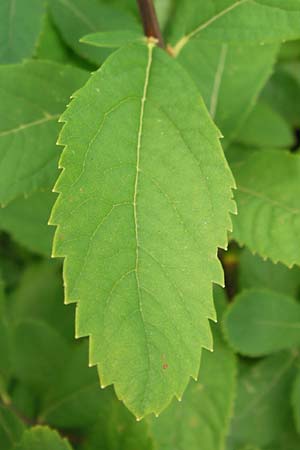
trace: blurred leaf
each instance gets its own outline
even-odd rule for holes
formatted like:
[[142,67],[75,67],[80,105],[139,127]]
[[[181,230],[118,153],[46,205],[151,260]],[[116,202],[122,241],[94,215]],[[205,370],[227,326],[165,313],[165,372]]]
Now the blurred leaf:
[[80,39],[80,43],[81,42],[94,46],[99,47],[116,48],[133,43],[137,41],[141,41],[145,40],[145,39],[141,32],[139,32],[132,30],[124,30],[122,31],[113,31],[101,32],[89,34]]
[[252,251],[265,258],[269,258],[274,262],[281,262],[290,267],[295,264],[300,264],[300,245],[295,245],[300,235],[300,210],[299,206],[300,190],[300,155],[276,150],[278,151],[271,151],[255,152],[240,165],[232,167],[237,184],[237,191],[235,196],[238,207],[238,215],[233,217],[233,238],[241,245],[245,245]]
[[260,356],[296,346],[300,344],[300,304],[290,297],[271,291],[254,289],[249,291],[244,291],[236,297],[234,301],[227,310],[223,320],[223,329],[227,339],[231,346],[238,352],[244,355],[253,356]]
[[300,60],[300,40],[296,40],[294,41],[290,41],[283,44],[281,46],[279,54],[279,60],[284,61],[289,61]]
[[44,322],[33,319],[19,320],[19,323],[14,327],[13,336],[13,371],[16,378],[34,389],[38,393],[47,392],[54,383],[60,378],[66,362],[69,352],[69,348],[67,344],[60,334]]
[[270,148],[283,147],[288,148],[293,145],[295,140],[293,132],[287,121],[275,110],[266,103],[262,101],[259,101],[254,108],[242,126],[236,137],[237,141],[247,146],[252,146],[262,148]]
[[64,39],[69,46],[81,56],[96,64],[101,64],[112,51],[106,49],[93,47],[80,42],[81,37],[92,33],[126,29],[139,29],[138,21],[135,17],[117,6],[97,0],[89,0],[87,8],[86,0],[50,0],[50,9],[54,21]]
[[39,417],[39,422],[44,423],[61,428],[79,428],[81,429],[94,424],[101,410],[103,401],[103,392],[100,387],[96,369],[87,367],[88,357],[88,343],[86,340],[79,343],[73,344],[71,353],[65,361],[63,371],[51,386],[45,396]]
[[131,415],[124,405],[116,397],[112,388],[102,391],[101,400],[99,404],[99,411],[97,420],[95,424],[89,431],[84,440],[84,444],[80,446],[80,450],[94,450],[98,448],[101,441],[101,450],[151,450],[158,447],[154,447],[147,425],[145,421],[139,422]]
[[16,447],[16,450],[71,450],[71,447],[67,440],[60,437],[57,431],[52,430],[47,427],[37,426],[25,431],[22,438],[20,442]]
[[241,253],[239,260],[239,268],[238,273],[240,289],[261,288],[266,288],[274,291],[283,293],[294,297],[299,293],[300,283],[300,271],[298,267],[294,267],[290,269],[279,263],[275,264],[268,260],[264,260],[257,255],[253,255],[250,251],[245,248]]
[[25,319],[34,319],[46,322],[72,343],[74,339],[74,308],[71,306],[66,306],[63,301],[63,293],[61,264],[56,261],[44,261],[44,262],[28,265],[20,278],[18,286],[11,296],[9,304],[9,309],[12,320],[15,322]]
[[239,0],[218,0],[202,2],[195,0],[185,0],[183,1],[178,1],[174,16],[172,20],[172,26],[170,34],[170,40],[173,45],[175,52],[178,54],[184,46],[193,40],[201,39],[205,41],[210,40],[217,42],[255,43],[260,44],[296,39],[300,37],[299,22],[300,17],[299,4],[295,7],[291,7],[287,6],[287,0],[280,0],[281,7],[278,7],[278,1],[274,0],[265,1]]
[[11,411],[7,408],[0,405],[0,450],[11,450],[15,449],[15,445],[20,439],[22,435],[25,428],[23,424],[19,418]]
[[50,256],[54,231],[53,227],[48,226],[48,221],[52,207],[56,197],[52,192],[36,192],[26,199],[21,197],[9,203],[6,207],[0,208],[0,229],[10,233],[14,239],[16,241],[32,251],[46,256]]
[[237,396],[235,406],[235,415],[232,422],[231,438],[235,443],[237,449],[239,442],[242,447],[242,445],[246,443],[259,446],[263,446],[277,440],[285,431],[289,426],[291,415],[291,409],[289,399],[286,393],[290,392],[292,382],[296,371],[295,366],[297,355],[289,352],[283,352],[268,357],[254,364],[245,367],[239,378]]
[[[178,58],[181,64],[185,67],[196,83],[213,118],[227,140],[233,138],[255,104],[257,97],[267,80],[271,75],[278,49],[278,45],[246,45],[220,44],[203,40],[193,40],[183,49]],[[255,64],[248,63],[255,58]]]
[[39,39],[36,46],[35,54],[35,58],[40,59],[44,59],[53,61],[63,63],[69,62],[70,56],[70,51],[60,36],[49,15],[50,14],[46,14],[44,21],[42,30],[40,34]]
[[59,151],[56,145],[57,136],[60,128],[58,118],[68,102],[71,94],[87,80],[88,74],[80,69],[60,65],[52,62],[30,61],[20,65],[9,65],[0,67],[0,83],[2,92],[1,96],[0,113],[2,118],[0,128],[0,168],[1,172],[0,185],[0,204],[5,205],[18,196],[25,196],[39,189],[51,187],[58,173],[57,166],[59,155]]
[[[292,391],[292,400],[291,398],[292,403],[294,418],[296,426],[297,431],[300,435],[300,371],[299,371],[295,379]],[[300,438],[299,436],[299,440],[300,442]]]
[[298,79],[282,66],[279,66],[266,86],[262,94],[262,98],[264,99],[288,121],[294,127],[300,126],[300,83]]
[[43,16],[45,11],[45,2],[38,0],[1,0],[0,5],[0,20],[1,24],[0,31],[0,63],[4,64],[20,62],[25,58],[32,56],[38,36],[42,27]]

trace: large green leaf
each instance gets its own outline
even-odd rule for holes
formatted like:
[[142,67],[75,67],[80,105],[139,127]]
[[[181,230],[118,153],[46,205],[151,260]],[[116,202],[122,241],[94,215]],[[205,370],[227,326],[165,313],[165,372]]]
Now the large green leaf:
[[[188,71],[198,86],[211,115],[227,140],[233,138],[253,107],[258,95],[272,72],[278,49],[278,45],[243,45],[211,42],[203,40],[192,40],[182,51],[178,58],[180,62]],[[255,60],[255,64],[249,64],[250,60]]]
[[53,229],[48,226],[48,219],[56,196],[50,192],[36,192],[28,198],[17,198],[5,207],[0,209],[0,229],[10,233],[14,240],[15,240],[30,250],[50,257],[53,237]]
[[14,448],[17,450],[71,450],[71,447],[67,440],[60,437],[57,431],[52,430],[48,427],[37,426],[25,431],[22,437],[21,442]]
[[241,164],[233,167],[238,187],[236,196],[239,214],[234,219],[233,237],[241,244],[247,246],[251,251],[256,252],[264,258],[268,257],[275,262],[279,261],[289,266],[300,263],[300,246],[296,244],[299,240],[300,232],[300,210],[299,206],[300,190],[300,155],[281,151],[263,151],[254,153]]
[[258,43],[262,44],[267,43],[284,41],[290,39],[296,39],[300,37],[299,23],[300,15],[300,7],[294,8],[279,9],[277,0],[269,0],[267,6],[252,0],[209,0],[205,2],[200,2],[193,0],[178,1],[178,6],[172,22],[172,26],[170,34],[170,40],[173,45],[174,53],[178,54],[188,42],[194,39],[209,40],[220,42],[237,42]]
[[235,414],[232,424],[231,437],[236,444],[233,448],[238,449],[247,443],[259,446],[264,446],[280,438],[289,427],[291,419],[291,409],[288,394],[296,371],[295,366],[297,355],[287,352],[283,352],[268,357],[256,363],[244,368],[239,378],[238,390],[235,407]]
[[114,383],[117,394],[139,418],[150,412],[159,413],[170,401],[174,394],[180,399],[190,377],[198,377],[201,347],[213,348],[208,318],[215,319],[212,295],[212,281],[223,284],[223,276],[220,263],[216,257],[217,247],[227,247],[227,231],[231,226],[229,211],[235,211],[231,190],[234,183],[218,142],[219,133],[211,121],[198,91],[187,75],[173,59],[151,44],[126,47],[114,53],[78,94],[61,119],[66,122],[59,141],[66,146],[59,164],[65,168],[55,188],[61,193],[54,208],[51,222],[58,225],[54,247],[55,256],[66,256],[64,271],[66,302],[77,302],[77,336],[91,335],[90,363],[98,365],[102,386]]
[[214,353],[205,352],[202,358],[200,375],[198,382],[191,381],[180,405],[174,402],[158,419],[151,419],[151,429],[157,443],[157,448],[163,450],[200,450],[220,450],[224,448],[227,433],[235,395],[235,386],[236,364],[234,354],[225,344],[221,336],[219,328],[214,325],[214,336],[215,346]]
[[20,62],[25,58],[29,58],[33,54],[36,42],[41,29],[45,7],[45,2],[38,0],[1,0],[0,5],[0,20],[1,24],[0,31],[0,63],[4,64]]
[[132,15],[123,10],[105,2],[97,0],[89,0],[87,8],[86,0],[50,0],[50,10],[55,23],[59,29],[64,39],[69,46],[81,56],[96,64],[102,63],[111,52],[107,49],[92,47],[83,43],[79,42],[80,38],[91,33],[124,29],[139,29],[137,19]]
[[1,102],[0,107],[1,120],[0,131],[0,169],[1,173],[0,186],[0,204],[5,205],[18,196],[28,194],[42,188],[50,187],[57,175],[57,163],[59,152],[55,145],[60,127],[57,121],[67,102],[72,92],[83,84],[87,78],[87,73],[79,69],[48,62],[31,61],[21,65],[9,65],[0,67]]
[[272,291],[253,289],[254,290],[244,291],[238,295],[235,300],[228,309],[223,320],[223,327],[226,336],[230,344],[237,352],[250,356],[262,356],[274,352],[288,348],[295,347],[300,344],[300,305],[292,298]]
[[240,289],[261,288],[268,289],[283,293],[294,297],[298,294],[300,285],[300,270],[297,266],[291,269],[279,263],[274,264],[269,260],[264,260],[257,255],[254,255],[245,248],[239,258],[238,282]]

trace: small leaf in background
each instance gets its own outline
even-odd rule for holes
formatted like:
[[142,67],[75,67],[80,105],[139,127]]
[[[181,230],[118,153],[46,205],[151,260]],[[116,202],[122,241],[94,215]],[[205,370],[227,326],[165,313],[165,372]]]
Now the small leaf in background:
[[18,198],[9,203],[6,207],[0,208],[0,230],[10,233],[15,241],[32,251],[48,257],[51,255],[51,250],[54,232],[53,228],[48,226],[48,221],[51,210],[56,197],[52,192],[36,192],[28,198]]
[[11,411],[7,408],[0,405],[0,450],[11,450],[15,449],[15,445],[20,439],[23,433],[25,428],[23,424],[19,418]]
[[300,155],[281,151],[261,151],[253,154],[237,167],[232,167],[238,187],[236,197],[238,208],[238,215],[233,218],[233,237],[239,244],[247,246],[252,252],[256,252],[264,258],[269,258],[274,262],[281,262],[290,267],[296,264],[300,264],[300,246],[295,244],[300,237],[300,209],[299,205],[300,191]]
[[23,59],[28,58],[34,53],[35,46],[40,32],[42,28],[43,18],[45,11],[45,2],[38,0],[1,0],[0,7],[1,26],[0,29],[0,64],[4,64],[21,62]]
[[298,356],[289,352],[283,352],[268,357],[258,362],[246,364],[240,374],[235,405],[235,414],[232,422],[230,439],[235,443],[234,449],[239,448],[237,444],[244,445],[249,444],[260,446],[264,446],[280,438],[285,431],[289,426],[291,419],[291,410],[289,394],[296,370],[295,365]]
[[54,255],[67,257],[65,268],[66,302],[78,301],[76,329],[77,336],[90,335],[90,364],[98,365],[102,386],[114,384],[118,396],[139,419],[150,412],[159,413],[175,395],[180,398],[190,377],[198,377],[201,347],[212,348],[212,339],[207,318],[215,318],[212,294],[212,281],[223,284],[222,269],[216,255],[217,247],[227,247],[227,231],[231,226],[230,212],[236,212],[231,192],[234,183],[218,141],[219,133],[212,123],[198,91],[186,73],[164,52],[154,47],[136,44],[116,51],[78,94],[62,118],[66,122],[59,141],[65,148],[60,163],[65,168],[54,189],[61,193],[53,210],[51,223],[59,225],[55,236]]
[[181,403],[173,402],[158,419],[151,418],[151,429],[157,444],[156,448],[164,450],[197,450],[201,449],[214,450],[224,448],[226,438],[233,407],[234,399],[236,371],[236,363],[234,354],[225,344],[218,329],[214,326],[214,338],[215,348],[213,353],[204,352],[202,358],[199,378],[197,382],[191,381]]
[[60,437],[57,431],[52,430],[48,427],[37,426],[25,431],[21,440],[19,444],[14,448],[17,450],[71,450],[71,447],[67,440]]
[[89,61],[98,65],[104,61],[111,52],[107,49],[93,47],[79,42],[82,37],[88,34],[99,32],[127,29],[139,30],[140,26],[135,16],[113,5],[97,0],[89,0],[87,8],[86,0],[50,0],[49,5],[53,20],[67,44],[77,53]]
[[18,196],[26,196],[39,189],[51,187],[57,175],[57,163],[59,156],[59,151],[56,145],[57,135],[60,128],[58,118],[68,102],[70,95],[86,81],[88,74],[79,69],[48,62],[30,61],[20,65],[0,66],[0,83],[2,92],[1,96],[0,111],[2,118],[0,128],[0,166],[1,174],[0,183],[0,204],[4,206]]
[[[227,141],[232,140],[254,105],[257,97],[272,72],[278,50],[278,45],[238,45],[210,42],[199,40],[193,40],[183,49],[178,58],[179,62],[183,65],[198,86],[211,115]],[[248,65],[255,57],[255,64]]]
[[245,248],[241,253],[239,260],[238,282],[240,289],[257,289],[262,288],[271,290],[289,295],[295,297],[300,293],[300,270],[297,266],[291,269],[279,263],[275,264],[268,260],[264,260],[257,255],[253,255],[250,251]]
[[94,46],[99,47],[116,48],[121,47],[125,45],[139,41],[145,41],[145,38],[140,31],[140,33],[136,31],[128,30],[119,31],[115,31],[99,32],[97,33],[89,34],[80,39],[80,43],[81,42]]
[[258,102],[240,129],[235,139],[238,142],[247,146],[251,146],[261,148],[275,148],[280,147],[285,148],[289,148],[293,146],[295,139],[293,131],[286,120],[279,113],[266,103],[262,101],[258,101]]
[[238,352],[244,355],[255,356],[261,356],[288,348],[293,348],[300,344],[300,304],[290,297],[270,291],[254,289],[247,291],[242,291],[235,299],[228,309],[223,319],[223,328],[227,339],[231,346]]

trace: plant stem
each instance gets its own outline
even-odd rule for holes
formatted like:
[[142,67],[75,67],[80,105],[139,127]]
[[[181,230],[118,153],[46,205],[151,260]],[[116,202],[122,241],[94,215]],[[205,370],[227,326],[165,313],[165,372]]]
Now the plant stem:
[[165,48],[165,46],[163,38],[158,21],[154,5],[152,0],[137,0],[143,24],[144,30],[145,35],[150,38],[151,37],[157,39],[158,44],[161,48]]

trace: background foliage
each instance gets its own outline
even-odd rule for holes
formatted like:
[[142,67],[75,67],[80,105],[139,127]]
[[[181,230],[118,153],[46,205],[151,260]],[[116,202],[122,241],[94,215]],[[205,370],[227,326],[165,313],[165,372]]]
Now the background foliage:
[[[51,259],[54,227],[48,225],[49,216],[57,197],[52,188],[59,175],[58,162],[61,150],[56,144],[62,126],[57,122],[75,91],[77,98],[63,115],[71,120],[60,136],[60,142],[70,146],[63,159],[67,166],[80,154],[72,149],[72,136],[83,140],[97,129],[97,120],[104,103],[109,105],[115,92],[106,98],[91,91],[100,79],[101,87],[109,85],[115,70],[107,63],[107,79],[99,72],[90,77],[107,59],[126,65],[130,58],[140,63],[142,28],[135,0],[105,0],[2,0],[0,6],[0,115],[0,279],[0,450],[144,450],[222,450],[295,450],[300,448],[300,382],[299,363],[300,327],[300,206],[300,161],[299,157],[300,115],[300,0],[212,0],[201,2],[194,0],[157,0],[156,5],[161,27],[173,58],[158,52],[157,83],[149,86],[152,102],[160,102],[167,108],[178,100],[186,107],[178,112],[173,106],[175,128],[183,132],[192,117],[202,123],[213,153],[217,147],[218,132],[209,117],[213,119],[224,137],[221,142],[237,186],[235,196],[239,215],[232,215],[233,227],[228,251],[220,250],[219,254],[225,273],[226,289],[214,285],[213,295],[219,323],[211,323],[215,351],[203,349],[199,374],[196,360],[202,346],[211,349],[211,339],[206,317],[215,318],[212,306],[207,302],[204,320],[196,324],[203,332],[200,339],[191,327],[186,335],[189,349],[197,342],[192,361],[186,359],[180,376],[170,375],[170,381],[156,407],[142,408],[126,394],[124,402],[138,416],[147,416],[139,422],[117,397],[112,386],[100,390],[97,368],[88,366],[92,353],[86,338],[74,340],[75,305],[65,306],[61,259]],[[227,193],[234,184],[220,152],[211,166],[208,149],[203,171],[211,178],[210,193],[218,200],[217,221],[205,229],[208,237],[201,242],[209,255],[216,246],[226,248],[226,229],[230,229],[228,211],[236,211]],[[168,173],[161,171],[161,179],[182,204],[195,193],[192,175],[181,184]],[[183,166],[173,127],[156,128],[166,134],[166,139],[153,135],[154,141],[163,142],[167,157],[177,159]],[[209,300],[211,280],[223,284],[214,254],[206,274],[199,274],[199,284]],[[113,153],[119,130],[130,128],[135,109],[120,116],[121,126],[110,125],[107,155]],[[138,346],[132,363],[124,352],[117,373],[126,373],[133,386],[139,388],[141,383],[133,370],[138,363]],[[52,217],[67,224],[76,202],[82,199],[80,188],[73,197],[67,193],[63,213],[57,208]],[[186,254],[178,246],[174,264],[186,259],[197,261],[188,238]],[[132,90],[132,77],[121,76],[119,83],[126,95]],[[112,349],[122,348],[122,333],[117,340],[104,348],[106,362]],[[91,282],[79,287],[93,296],[97,278],[92,274]],[[179,208],[186,221],[195,219],[199,211]],[[85,335],[89,317],[82,314],[82,321],[75,335]],[[112,194],[120,178],[118,172],[105,187]],[[160,412],[171,399],[174,390],[178,395],[158,418],[148,412]],[[59,182],[64,190],[72,180],[72,173]],[[169,299],[168,314],[176,319],[173,300]],[[96,169],[89,181],[92,190],[98,182]],[[185,392],[180,381],[194,375]],[[81,249],[77,247],[77,266],[82,267]],[[174,332],[171,337],[179,353],[179,338]],[[142,85],[136,81],[133,94],[139,96]],[[130,231],[123,229],[122,240],[129,240]],[[191,146],[203,146],[203,136]],[[177,326],[188,328],[187,322],[178,320]],[[116,47],[130,44],[116,55]],[[161,218],[167,222],[168,217],[162,208]],[[158,85],[165,96],[159,100]],[[179,241],[174,230],[174,248]],[[54,251],[59,254],[57,242]]]

